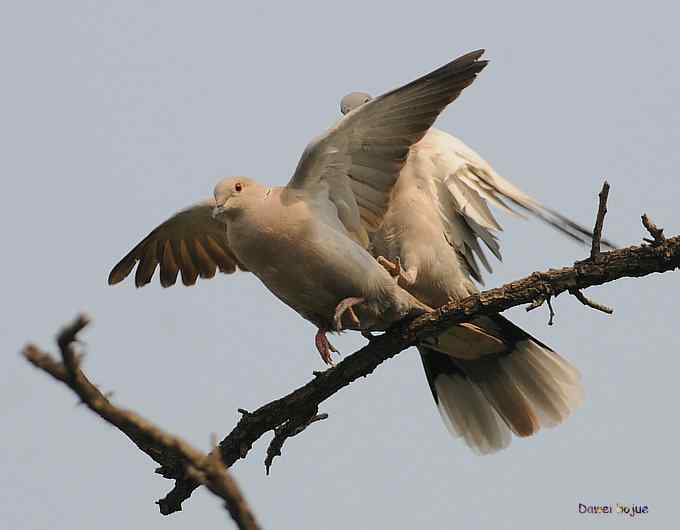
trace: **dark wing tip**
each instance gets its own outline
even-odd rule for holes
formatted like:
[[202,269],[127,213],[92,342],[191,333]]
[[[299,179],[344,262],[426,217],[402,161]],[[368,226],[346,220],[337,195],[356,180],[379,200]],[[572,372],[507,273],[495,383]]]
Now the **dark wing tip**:
[[108,285],[115,285],[119,283],[123,280],[129,275],[133,268],[137,260],[134,258],[130,259],[130,257],[126,256],[114,266],[110,273],[108,277]]
[[172,286],[176,283],[176,277],[171,279],[167,279],[163,277],[161,277],[160,282],[161,287],[164,288],[168,288]]
[[430,78],[448,77],[452,75],[464,77],[469,77],[471,80],[488,65],[489,60],[479,60],[484,50],[477,51],[468,53],[463,55],[425,76],[419,81]]
[[[553,216],[567,227],[575,232],[579,236],[572,234],[567,234],[586,245],[591,244],[593,233],[589,228],[585,227],[554,210],[553,209],[544,207],[544,210]],[[608,250],[615,250],[620,247],[615,243],[605,238],[601,238],[601,245]],[[562,231],[567,232],[564,228],[559,227],[557,224],[549,223],[552,224]]]
[[485,53],[485,49],[480,49],[468,53],[463,55],[456,59],[450,64],[458,66],[474,65],[481,70],[489,63],[489,59],[479,60],[484,53]]
[[454,62],[473,62],[477,60],[484,54],[486,50],[484,48],[471,51],[457,58]]

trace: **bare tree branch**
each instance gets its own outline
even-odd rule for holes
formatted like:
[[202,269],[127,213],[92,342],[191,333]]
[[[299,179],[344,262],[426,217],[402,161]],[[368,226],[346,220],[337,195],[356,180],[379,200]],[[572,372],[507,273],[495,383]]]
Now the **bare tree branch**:
[[75,392],[84,404],[99,416],[125,433],[141,449],[155,459],[164,460],[163,455],[172,454],[175,459],[180,459],[187,479],[196,484],[203,484],[213,493],[224,500],[226,508],[239,528],[245,530],[260,530],[254,517],[238,486],[225,467],[218,451],[212,451],[209,455],[197,450],[181,439],[166,433],[134,412],[117,407],[91,383],[80,367],[80,357],[73,348],[78,333],[88,325],[88,318],[81,315],[59,333],[57,340],[62,358],[61,362],[30,344],[25,347],[23,354],[29,362],[65,384]]
[[[314,375],[314,379],[285,396],[269,403],[242,417],[236,426],[219,445],[223,461],[228,467],[247,455],[256,440],[299,415],[301,411],[314,407],[357,379],[368,375],[383,362],[409,347],[455,323],[466,321],[475,316],[499,313],[515,306],[545,301],[564,292],[575,294],[583,289],[628,277],[637,277],[674,270],[680,266],[680,235],[651,246],[633,246],[599,254],[596,261],[589,259],[575,263],[574,266],[534,273],[527,277],[494,289],[475,294],[461,301],[449,304],[409,322],[402,322],[385,334],[372,338],[368,345],[346,358],[335,367]],[[162,514],[168,514],[181,510],[182,504],[199,484],[175,476],[170,468],[162,467],[161,471],[164,476],[176,479],[175,485],[165,498],[158,501]],[[594,302],[586,305],[600,309],[599,304]]]
[[[627,277],[637,277],[674,270],[680,266],[680,236],[665,239],[661,231],[648,220],[645,224],[653,238],[650,245],[634,246],[596,254],[597,258],[577,262],[573,266],[534,273],[527,277],[449,304],[409,322],[400,322],[384,334],[371,337],[368,344],[333,368],[314,374],[314,379],[283,397],[267,404],[251,413],[241,409],[242,416],[234,428],[210,454],[210,461],[214,462],[217,453],[225,467],[231,467],[239,458],[245,458],[255,442],[267,432],[274,431],[275,436],[270,445],[267,457],[267,465],[278,455],[286,439],[302,431],[317,415],[318,406],[332,395],[359,378],[366,376],[387,359],[456,323],[466,321],[476,316],[496,314],[518,305],[529,304],[536,307],[566,291],[587,305],[603,311],[604,307],[582,296],[581,290]],[[116,409],[84,376],[77,366],[77,357],[73,356],[75,369],[68,369],[69,360],[59,363],[30,345],[25,351],[26,357],[36,365],[72,387],[89,407],[120,429],[142,450],[162,466],[156,470],[163,476],[175,480],[175,485],[165,498],[158,501],[161,513],[168,514],[181,510],[183,501],[201,484],[215,487],[209,471],[200,465],[202,454],[188,448],[176,439],[160,433],[133,413]],[[551,322],[554,314],[551,307]]]

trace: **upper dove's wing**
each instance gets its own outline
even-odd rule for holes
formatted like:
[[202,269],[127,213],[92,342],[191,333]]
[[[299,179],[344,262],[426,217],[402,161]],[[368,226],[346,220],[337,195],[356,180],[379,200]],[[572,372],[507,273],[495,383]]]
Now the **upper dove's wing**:
[[[535,216],[567,236],[581,243],[589,244],[593,233],[587,228],[548,208],[518,188],[499,174],[473,150],[457,138],[438,129],[431,129],[421,142],[413,147],[423,153],[430,153],[437,170],[430,176],[436,181],[438,209],[445,223],[447,239],[463,254],[471,269],[471,273],[480,281],[481,275],[474,256],[478,257],[487,270],[491,270],[477,239],[482,240],[497,258],[501,260],[500,247],[494,234],[502,229],[488,207],[489,203],[509,213],[523,217],[522,212]],[[615,248],[608,240],[602,240],[604,247]]]
[[163,287],[174,285],[179,271],[184,285],[194,285],[199,275],[202,279],[214,277],[217,269],[228,274],[235,272],[237,268],[243,269],[230,250],[225,225],[211,216],[215,205],[214,199],[208,199],[177,213],[156,228],[115,265],[107,280],[110,285],[118,283],[128,276],[137,262],[139,262],[135,275],[135,286],[142,287],[150,282],[157,267],[160,266],[160,282]]
[[336,205],[339,218],[353,237],[365,245],[368,244],[368,232],[377,230],[387,209],[390,192],[408,155],[410,147],[421,139],[444,108],[457,97],[464,88],[471,83],[488,62],[478,60],[484,51],[480,50],[469,53],[442,67],[408,84],[369,101],[350,112],[326,133],[308,145],[288,186],[292,188],[310,188],[324,184],[328,186],[330,200]]

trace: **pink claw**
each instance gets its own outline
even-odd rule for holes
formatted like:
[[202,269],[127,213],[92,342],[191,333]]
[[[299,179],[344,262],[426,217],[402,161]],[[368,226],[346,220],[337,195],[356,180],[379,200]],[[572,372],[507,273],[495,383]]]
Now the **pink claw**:
[[337,349],[331,344],[326,336],[327,330],[319,328],[315,336],[315,344],[319,352],[322,359],[327,365],[334,366],[334,363],[332,359],[332,353],[339,353]]

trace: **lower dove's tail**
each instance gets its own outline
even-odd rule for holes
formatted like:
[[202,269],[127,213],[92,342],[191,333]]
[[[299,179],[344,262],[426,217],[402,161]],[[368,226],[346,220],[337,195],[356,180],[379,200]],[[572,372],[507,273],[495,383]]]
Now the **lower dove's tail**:
[[453,327],[428,345],[421,344],[419,348],[428,381],[442,418],[452,435],[463,438],[466,444],[478,454],[489,454],[507,447],[511,440],[511,432],[521,437],[531,436],[541,428],[554,426],[564,421],[584,400],[579,371],[555,352],[500,315],[494,315]]

